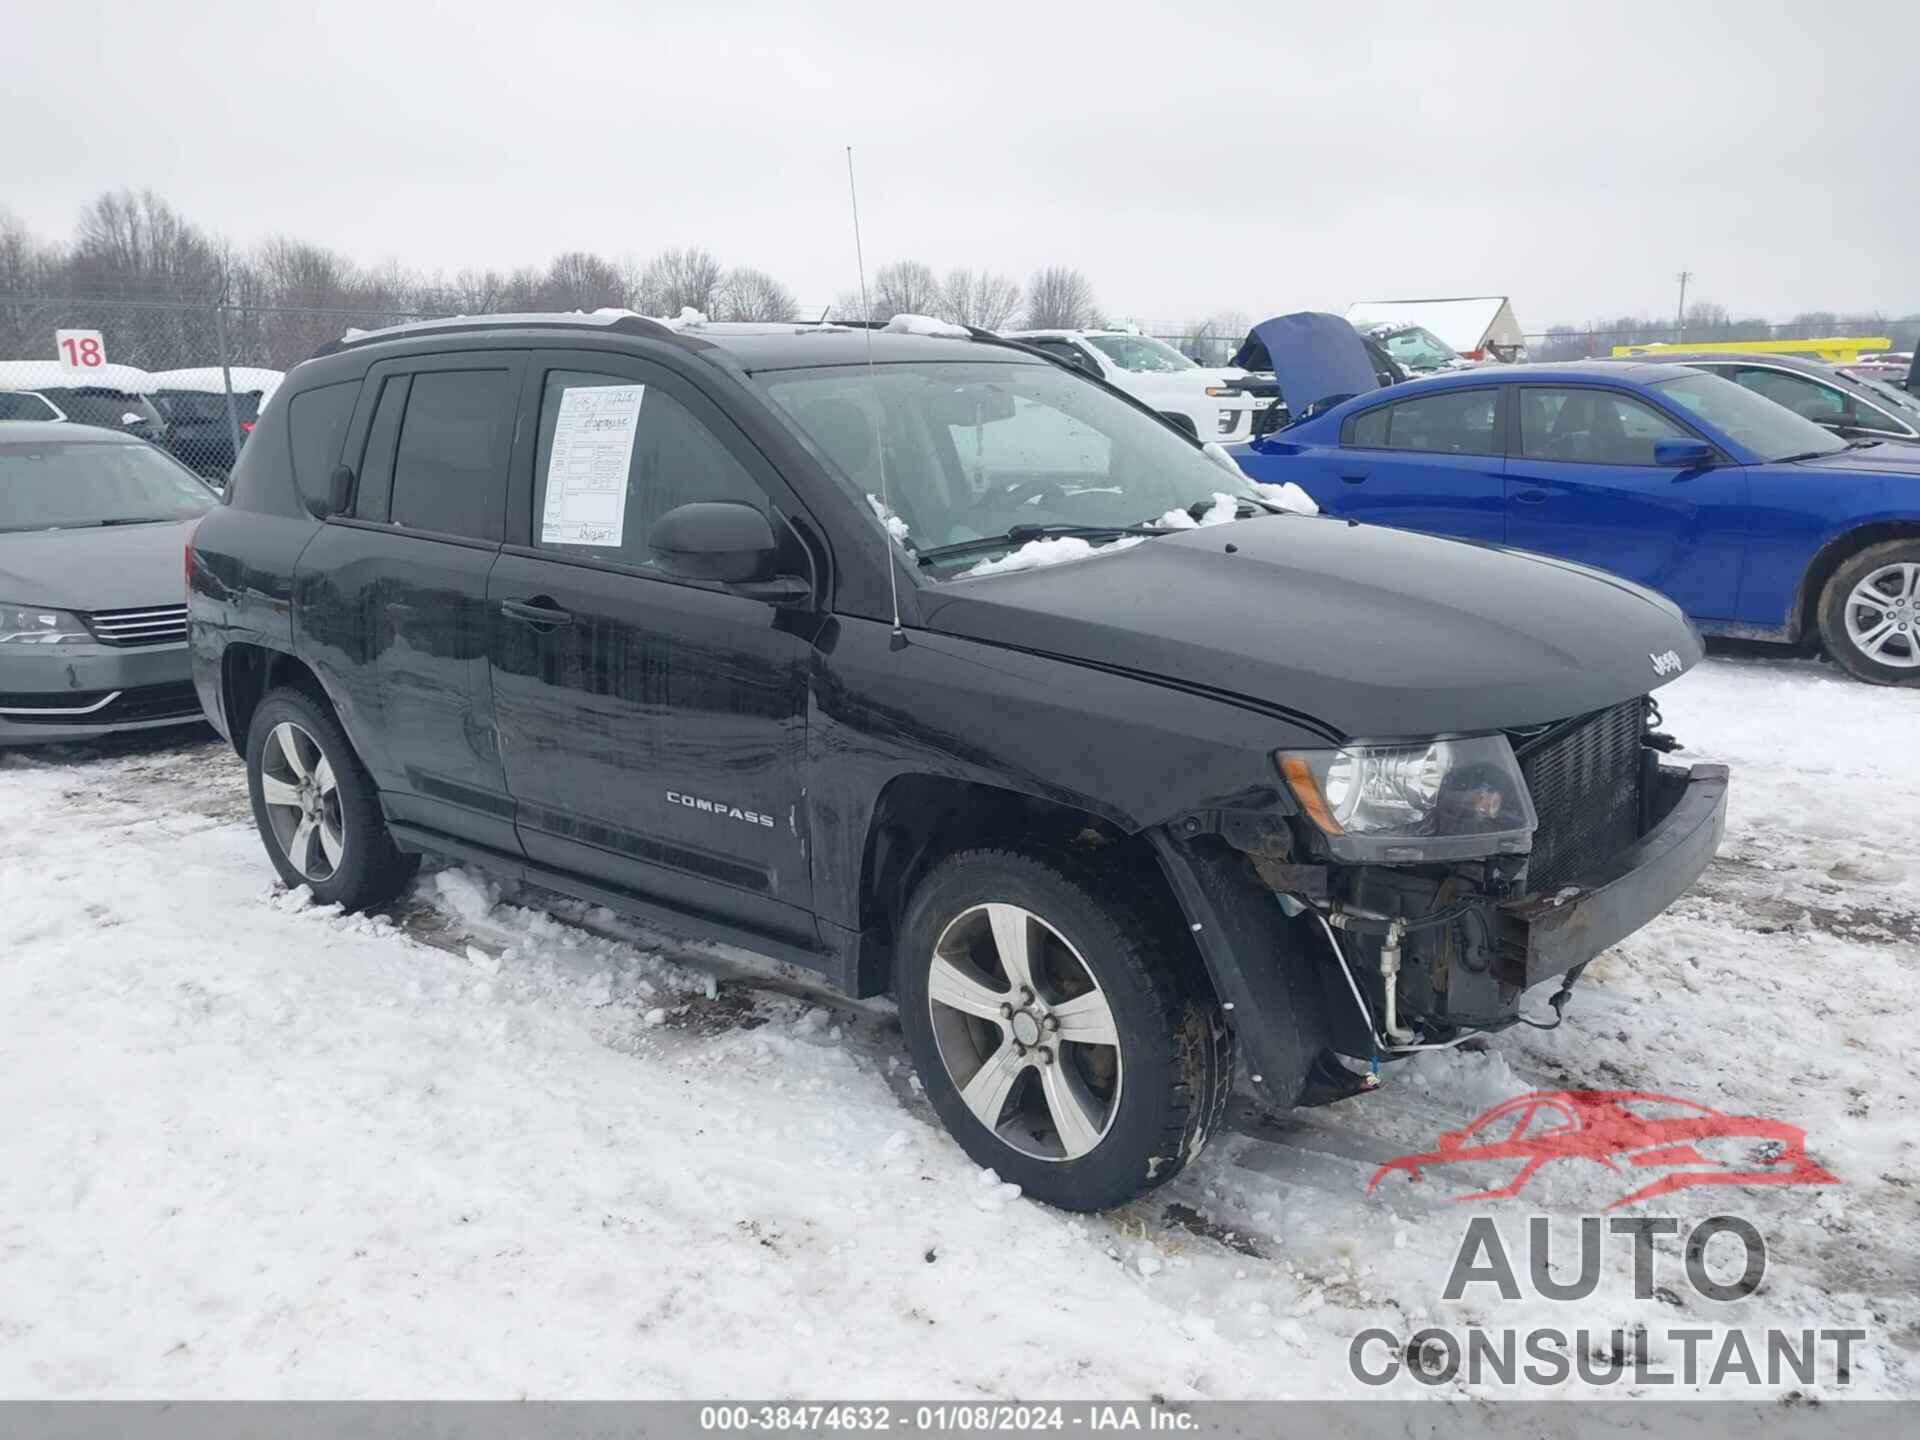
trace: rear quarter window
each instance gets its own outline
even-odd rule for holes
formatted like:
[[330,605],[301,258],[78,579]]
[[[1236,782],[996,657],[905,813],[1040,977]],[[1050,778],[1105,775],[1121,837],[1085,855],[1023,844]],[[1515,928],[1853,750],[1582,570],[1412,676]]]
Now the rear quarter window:
[[359,380],[308,389],[295,395],[288,408],[289,443],[296,486],[304,503],[312,513],[319,514],[323,510],[334,470],[340,465],[345,439],[359,394]]
[[1344,424],[1341,438],[1343,444],[1371,448],[1380,448],[1386,445],[1391,406],[1383,406],[1348,417]]

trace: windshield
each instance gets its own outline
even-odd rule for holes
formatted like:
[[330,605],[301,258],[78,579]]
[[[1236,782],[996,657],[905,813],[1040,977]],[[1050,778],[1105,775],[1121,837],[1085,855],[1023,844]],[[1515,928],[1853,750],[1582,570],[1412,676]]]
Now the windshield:
[[1134,373],[1151,373],[1181,371],[1197,368],[1194,362],[1170,345],[1153,337],[1132,335],[1087,335],[1086,340],[1120,368]]
[[1671,401],[1695,415],[1765,461],[1812,457],[1846,450],[1849,444],[1820,426],[1777,403],[1724,378],[1705,372],[1694,372],[1682,377],[1653,383]]
[[1872,375],[1846,372],[1859,385],[1868,391],[1872,398],[1887,404],[1902,412],[1909,423],[1920,420],[1920,398]]
[[144,443],[0,445],[0,531],[41,530],[148,521],[172,521],[192,518],[211,508],[216,498],[207,486],[161,452]]
[[1422,327],[1412,326],[1385,332],[1375,331],[1375,337],[1397,363],[1410,370],[1445,368],[1462,358],[1447,345]]
[[[1056,365],[995,362],[884,364],[871,376],[863,366],[773,372],[755,377],[846,478],[859,498],[879,509],[882,459],[897,536],[918,552],[1004,535],[1017,526],[1129,527],[1154,522],[1172,510],[1213,503],[1220,493],[1255,503],[1251,486],[1162,423],[1101,388]],[[1012,545],[975,549],[954,564],[967,566]]]

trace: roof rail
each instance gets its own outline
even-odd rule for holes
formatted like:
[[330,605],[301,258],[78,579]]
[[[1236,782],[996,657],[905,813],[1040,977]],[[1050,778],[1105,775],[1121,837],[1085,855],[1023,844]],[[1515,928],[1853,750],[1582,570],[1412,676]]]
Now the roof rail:
[[462,316],[409,322],[344,336],[317,349],[310,358],[319,358],[367,344],[422,334],[436,335],[516,328],[577,328],[637,335],[657,339],[673,339],[680,333],[661,322],[633,314],[603,315],[578,312],[554,313],[527,312],[477,316]]

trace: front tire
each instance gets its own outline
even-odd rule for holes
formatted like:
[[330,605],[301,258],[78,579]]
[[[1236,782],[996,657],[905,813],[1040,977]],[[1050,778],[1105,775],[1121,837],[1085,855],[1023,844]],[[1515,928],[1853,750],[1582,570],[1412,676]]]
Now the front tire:
[[419,858],[396,849],[381,812],[376,788],[330,708],[300,689],[273,690],[258,706],[249,725],[246,750],[249,791],[256,824],[274,866],[289,888],[306,885],[320,904],[338,904],[351,911],[382,904],[400,894],[418,869]]
[[1819,630],[1826,650],[1837,664],[1865,682],[1885,685],[1920,686],[1920,540],[1906,538],[1869,546],[1842,563],[1823,588],[1819,609]]
[[957,853],[937,865],[917,889],[904,917],[895,956],[896,995],[910,1052],[931,1103],[968,1156],[1036,1198],[1064,1209],[1086,1211],[1110,1208],[1171,1179],[1201,1148],[1223,1116],[1232,1080],[1231,1034],[1180,928],[1132,911],[1117,886],[1075,856],[985,850]]

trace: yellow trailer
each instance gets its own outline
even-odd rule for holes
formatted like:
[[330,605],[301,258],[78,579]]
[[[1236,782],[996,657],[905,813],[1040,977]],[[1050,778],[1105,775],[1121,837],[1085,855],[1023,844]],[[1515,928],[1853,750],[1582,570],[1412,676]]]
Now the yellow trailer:
[[1768,354],[1787,354],[1813,357],[1831,364],[1848,364],[1858,360],[1862,352],[1891,350],[1891,340],[1886,337],[1829,337],[1818,339],[1759,341],[1739,341],[1671,344],[1621,345],[1612,348],[1611,355],[1657,358],[1664,352],[1706,352]]

